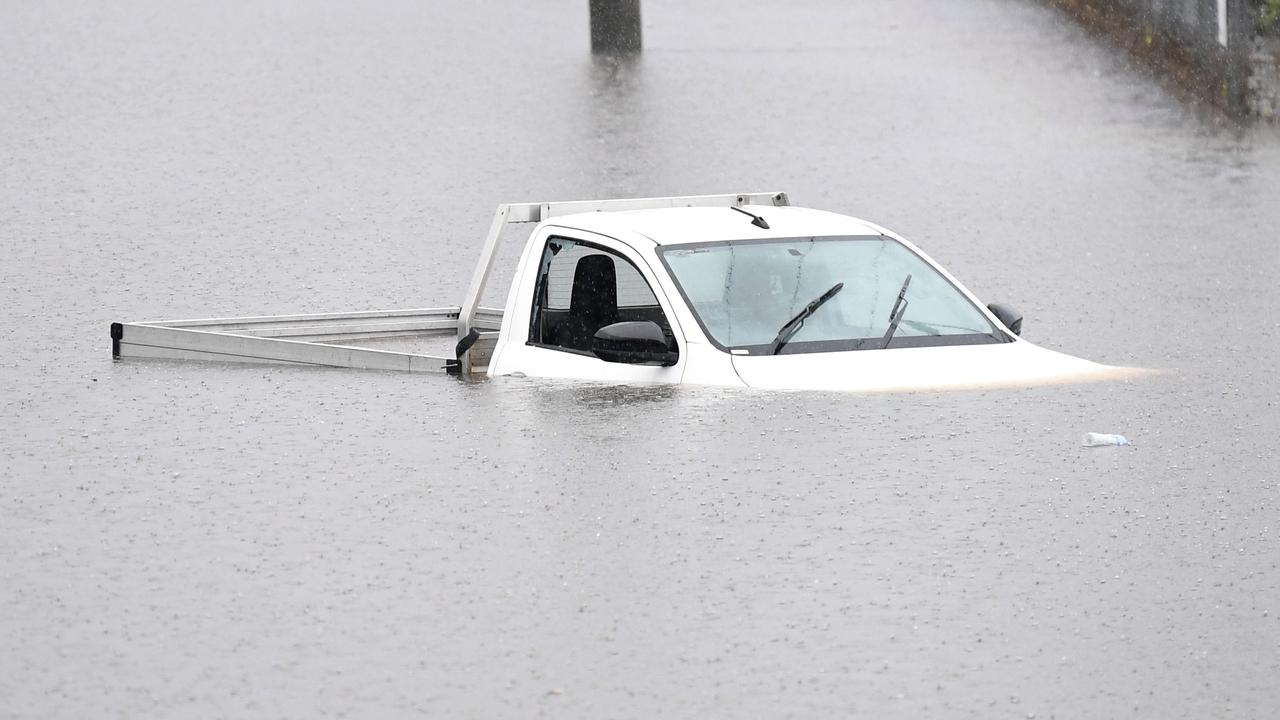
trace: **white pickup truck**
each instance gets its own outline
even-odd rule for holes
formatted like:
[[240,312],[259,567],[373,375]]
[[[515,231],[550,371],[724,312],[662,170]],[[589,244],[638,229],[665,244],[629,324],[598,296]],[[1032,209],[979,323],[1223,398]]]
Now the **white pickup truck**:
[[[114,356],[280,363],[410,371],[443,371],[466,375],[556,377],[615,383],[680,383],[761,388],[865,391],[1034,385],[1132,375],[1136,369],[1110,367],[1042,348],[1020,338],[1021,317],[1007,306],[983,304],[933,260],[909,242],[882,227],[844,215],[790,206],[785,192],[724,195],[499,205],[466,296],[460,306],[409,310],[111,324]],[[504,310],[481,308],[477,304],[490,277],[503,228],[510,223],[535,223],[512,277]],[[453,357],[377,348],[386,338],[421,338],[457,332]]]

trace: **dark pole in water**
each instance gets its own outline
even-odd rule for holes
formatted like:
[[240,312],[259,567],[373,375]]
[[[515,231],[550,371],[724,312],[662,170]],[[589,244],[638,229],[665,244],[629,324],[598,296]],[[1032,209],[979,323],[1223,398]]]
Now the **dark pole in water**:
[[593,53],[626,53],[637,52],[641,50],[640,0],[589,0],[590,18],[591,49]]
[[1226,0],[1227,43],[1226,54],[1227,77],[1226,88],[1227,109],[1229,114],[1237,118],[1242,118],[1248,115],[1248,79],[1250,72],[1249,56],[1253,39],[1255,19],[1248,0]]

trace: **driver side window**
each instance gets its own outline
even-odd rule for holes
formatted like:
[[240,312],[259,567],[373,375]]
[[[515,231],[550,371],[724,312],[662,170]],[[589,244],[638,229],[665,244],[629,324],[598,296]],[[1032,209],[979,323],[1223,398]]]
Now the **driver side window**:
[[554,349],[589,354],[595,333],[601,328],[617,322],[649,320],[657,323],[673,347],[674,339],[669,323],[647,281],[632,262],[613,251],[586,242],[554,236],[547,241],[542,254],[535,286],[528,344]]

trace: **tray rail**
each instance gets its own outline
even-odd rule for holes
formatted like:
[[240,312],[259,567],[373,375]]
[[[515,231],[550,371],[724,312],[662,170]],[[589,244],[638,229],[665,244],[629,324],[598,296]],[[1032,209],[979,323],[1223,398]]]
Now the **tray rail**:
[[[149,358],[303,365],[415,372],[449,372],[457,370],[457,358],[444,355],[402,352],[359,346],[358,341],[394,338],[448,338],[455,333],[460,307],[315,314],[114,323],[110,328],[114,358]],[[502,310],[480,307],[474,317],[478,338],[470,350],[477,361],[474,371],[482,372],[492,353],[502,321]]]

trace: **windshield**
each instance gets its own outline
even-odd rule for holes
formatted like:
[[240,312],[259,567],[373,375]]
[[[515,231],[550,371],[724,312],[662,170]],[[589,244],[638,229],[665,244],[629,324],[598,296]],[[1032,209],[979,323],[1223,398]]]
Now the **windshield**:
[[[904,244],[885,236],[840,236],[826,237],[731,241],[668,246],[660,249],[662,259],[709,338],[724,349],[747,354],[792,353],[1005,342],[1005,338],[955,286]],[[811,312],[780,350],[773,343],[791,320],[839,282],[844,288]],[[901,293],[904,301],[897,315],[899,323],[891,332],[891,316]],[[904,292],[906,276],[913,278]]]

